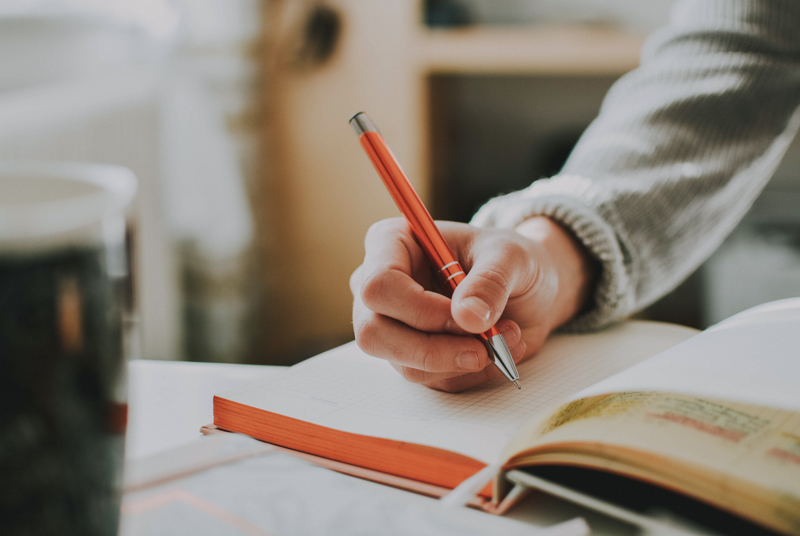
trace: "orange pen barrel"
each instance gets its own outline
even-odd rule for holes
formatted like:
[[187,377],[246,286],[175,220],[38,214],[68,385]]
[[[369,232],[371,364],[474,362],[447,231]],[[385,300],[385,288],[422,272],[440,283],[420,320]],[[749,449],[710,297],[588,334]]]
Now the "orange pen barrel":
[[359,141],[376,169],[394,201],[408,222],[415,236],[426,253],[439,269],[456,261],[429,213],[379,132],[375,131],[365,131],[359,137]]
[[[452,253],[444,238],[441,234],[428,211],[377,128],[364,113],[354,115],[350,122],[358,135],[361,144],[396,204],[405,218],[419,244],[439,271],[443,279],[453,291],[466,275],[463,269]],[[486,340],[500,333],[493,327],[481,335],[482,339]]]
[[[454,256],[430,215],[377,128],[367,115],[361,112],[354,115],[349,122],[358,135],[361,144],[395,202],[407,221],[417,241],[453,291],[464,278],[466,274]],[[520,388],[519,375],[510,352],[504,339],[495,326],[477,336],[486,344],[490,358],[507,379]]]

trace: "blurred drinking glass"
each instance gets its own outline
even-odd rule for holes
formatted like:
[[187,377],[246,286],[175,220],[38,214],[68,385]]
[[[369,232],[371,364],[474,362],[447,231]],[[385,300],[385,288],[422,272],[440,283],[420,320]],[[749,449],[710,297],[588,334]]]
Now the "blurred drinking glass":
[[73,535],[87,536],[116,534],[119,514],[119,492],[127,408],[124,398],[123,313],[130,299],[126,239],[125,211],[137,188],[132,172],[115,166],[66,163],[21,163],[0,161],[0,476],[0,533],[6,536]]

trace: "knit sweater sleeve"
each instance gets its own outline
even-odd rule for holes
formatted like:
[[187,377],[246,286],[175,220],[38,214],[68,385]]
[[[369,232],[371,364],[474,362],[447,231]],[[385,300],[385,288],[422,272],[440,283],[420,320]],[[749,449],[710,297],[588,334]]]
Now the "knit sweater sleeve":
[[800,2],[793,0],[687,0],[676,3],[668,26],[651,36],[643,48],[640,67],[617,82],[607,94],[598,117],[585,132],[558,176],[536,181],[526,189],[490,200],[473,218],[473,225],[512,228],[536,214],[548,216],[571,230],[601,264],[601,271],[591,307],[565,327],[574,330],[593,329],[643,308],[676,286],[707,258],[739,222],[776,169],[800,124]]

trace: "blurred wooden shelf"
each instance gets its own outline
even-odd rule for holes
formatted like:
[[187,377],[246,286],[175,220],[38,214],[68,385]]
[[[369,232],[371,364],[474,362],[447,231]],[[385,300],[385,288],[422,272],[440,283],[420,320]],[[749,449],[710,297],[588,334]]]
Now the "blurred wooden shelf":
[[504,74],[537,75],[605,75],[622,74],[636,67],[644,36],[610,28],[549,26],[521,27],[483,27],[458,29],[422,30],[417,41],[418,55],[422,69],[435,74]]

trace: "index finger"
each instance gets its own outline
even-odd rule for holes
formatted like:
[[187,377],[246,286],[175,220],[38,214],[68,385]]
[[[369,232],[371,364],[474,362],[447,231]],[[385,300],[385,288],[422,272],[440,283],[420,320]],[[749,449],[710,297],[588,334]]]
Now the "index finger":
[[392,318],[421,331],[436,332],[465,333],[454,323],[450,310],[450,299],[425,287],[431,285],[432,277],[429,262],[403,219],[397,218],[380,222],[372,226],[365,240],[366,252],[364,262],[360,268],[360,284],[357,290],[362,303],[373,312]]

